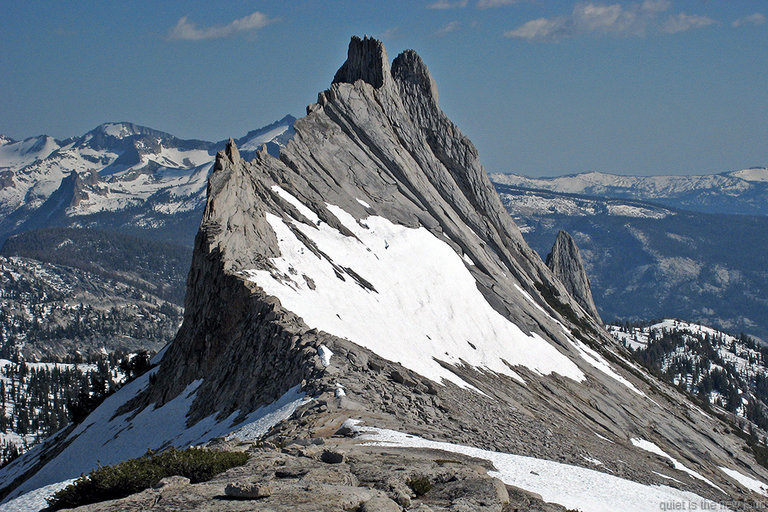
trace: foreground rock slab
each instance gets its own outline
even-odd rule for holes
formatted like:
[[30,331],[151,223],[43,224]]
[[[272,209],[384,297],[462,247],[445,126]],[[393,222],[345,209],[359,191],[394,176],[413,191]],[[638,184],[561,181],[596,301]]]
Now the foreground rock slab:
[[[354,439],[334,438],[328,440],[329,449],[346,454],[342,463],[325,463],[322,453],[305,456],[293,449],[300,443],[292,443],[284,448],[250,445],[246,447],[251,457],[246,465],[226,472],[208,482],[190,485],[176,480],[122,499],[79,507],[77,512],[202,511],[246,511],[257,510],[265,512],[354,511],[368,512],[431,511],[487,511],[502,512],[518,510],[549,512],[564,512],[566,508],[544,502],[535,494],[504,485],[501,481],[488,475],[489,463],[458,454],[426,449],[409,449],[365,446]],[[412,483],[418,480],[424,484],[419,486]]]

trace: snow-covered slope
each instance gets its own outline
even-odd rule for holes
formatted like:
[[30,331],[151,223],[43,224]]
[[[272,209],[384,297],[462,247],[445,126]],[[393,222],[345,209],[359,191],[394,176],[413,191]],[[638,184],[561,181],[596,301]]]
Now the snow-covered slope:
[[768,215],[768,168],[757,167],[709,175],[671,176],[626,176],[597,172],[591,172],[548,178],[533,178],[512,174],[494,173],[490,178],[496,183],[530,189],[613,198],[632,199],[650,201],[677,208],[708,212]]
[[[151,375],[157,370],[152,370],[124,387],[117,393],[107,398],[99,408],[71,432],[58,434],[65,439],[52,438],[51,442],[66,446],[59,456],[66,464],[49,464],[13,492],[11,498],[52,483],[67,481],[78,476],[83,469],[96,467],[97,464],[107,465],[145,454],[148,449],[159,450],[171,446],[180,448],[204,443],[214,438],[236,433],[242,439],[257,438],[275,424],[291,415],[304,401],[304,394],[294,387],[270,405],[257,409],[238,421],[239,411],[225,418],[217,418],[215,414],[189,427],[186,422],[187,414],[196,397],[196,391],[201,382],[191,383],[179,396],[160,407],[150,407],[137,414],[120,409],[147,388]],[[8,479],[18,477],[39,461],[39,457],[45,454],[46,444],[34,448],[22,458],[10,464],[4,474]]]
[[58,142],[53,138],[46,136],[39,136],[26,139],[22,141],[15,141],[5,138],[0,138],[0,171],[18,169],[29,165],[37,160],[43,160],[60,147]]
[[[153,230],[182,221],[196,224],[205,202],[204,191],[216,151],[222,148],[223,143],[179,139],[166,133],[129,123],[106,123],[80,137],[59,141],[44,136],[0,145],[0,212],[4,217],[0,222],[0,239],[19,231],[56,225],[121,228],[125,230]],[[254,151],[264,143],[276,150],[291,138],[293,117],[286,117],[264,128],[251,132],[244,138]],[[187,228],[184,241],[189,246],[194,231],[194,227]]]

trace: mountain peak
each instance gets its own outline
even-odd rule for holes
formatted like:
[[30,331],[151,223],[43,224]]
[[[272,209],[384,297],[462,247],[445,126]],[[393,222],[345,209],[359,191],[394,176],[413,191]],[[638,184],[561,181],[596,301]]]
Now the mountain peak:
[[240,154],[234,139],[230,137],[225,149],[225,154],[233,164],[238,162],[240,159]]
[[334,76],[333,83],[353,83],[358,80],[362,80],[377,89],[383,86],[390,76],[387,53],[382,42],[376,39],[366,36],[362,39],[354,35],[349,43],[347,59]]
[[601,323],[600,316],[594,303],[588,278],[576,243],[568,232],[561,230],[558,234],[552,250],[546,259],[546,264],[555,275],[565,286],[568,291],[585,310],[596,320]]
[[393,61],[392,68],[392,75],[399,83],[409,83],[418,87],[421,93],[432,98],[437,102],[438,98],[438,94],[437,87],[426,65],[418,54],[413,50],[410,49],[403,52]]
[[[234,140],[217,154],[187,282],[184,322],[154,370],[107,399],[63,445],[50,444],[0,470],[0,485],[15,482],[38,461],[43,468],[16,489],[17,493],[74,477],[108,458],[107,464],[163,446],[199,444],[220,436],[270,437],[270,444],[288,446],[294,439],[331,438],[353,418],[371,428],[386,426],[394,431],[571,464],[570,472],[578,471],[588,453],[611,473],[629,475],[648,483],[662,483],[669,465],[639,452],[628,436],[695,463],[697,468],[730,492],[734,484],[721,475],[716,465],[757,465],[714,417],[702,414],[691,421],[687,402],[672,389],[662,394],[652,377],[634,369],[625,354],[527,244],[495,192],[472,144],[437,106],[435,86],[422,60],[411,50],[400,55],[390,70],[383,44],[372,38],[352,38],[347,59],[320,105],[294,124],[294,136],[280,148],[279,159],[262,152],[252,159],[241,158]],[[557,479],[551,481],[558,496],[576,487],[587,496],[595,487]],[[713,497],[716,491],[678,471],[686,489]],[[578,263],[577,253],[565,237],[562,251]]]
[[98,126],[95,131],[99,131],[106,135],[120,139],[126,138],[136,134],[141,133],[143,127],[139,127],[131,123],[125,122],[119,122],[115,123],[104,123]]

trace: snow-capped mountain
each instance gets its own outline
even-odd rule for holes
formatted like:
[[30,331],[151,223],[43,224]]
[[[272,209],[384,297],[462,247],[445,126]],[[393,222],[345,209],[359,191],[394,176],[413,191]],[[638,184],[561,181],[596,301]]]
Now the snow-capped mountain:
[[[17,142],[7,139],[0,142],[0,240],[14,233],[36,228],[60,225],[118,229],[131,232],[154,231],[154,238],[167,238],[168,233],[176,232],[175,241],[190,245],[204,204],[204,191],[216,151],[223,147],[223,143],[181,139],[166,133],[129,123],[106,123],[79,137],[58,141],[46,136],[32,138]],[[239,140],[254,151],[264,143],[274,152],[290,138],[294,117],[288,116],[264,128],[251,132]]]
[[512,174],[493,173],[490,178],[496,183],[529,189],[612,198],[641,200],[687,210],[714,213],[768,215],[768,168],[758,167],[710,175],[686,176],[624,176],[598,172],[590,172],[550,178],[533,178]]
[[[760,500],[760,487],[743,483],[768,481],[768,472],[723,421],[702,411],[678,391],[644,371],[581,305],[528,245],[504,208],[479,162],[475,147],[440,110],[436,86],[420,57],[410,49],[390,63],[379,40],[352,38],[346,60],[330,86],[294,125],[295,133],[276,158],[264,150],[245,160],[233,140],[217,155],[187,283],[184,323],[174,341],[155,360],[156,367],[109,398],[81,424],[65,431],[0,470],[0,484],[11,497],[45,487],[46,492],[100,463],[108,464],[161,447],[204,443],[220,436],[251,442],[266,436],[271,446],[324,443],[338,433],[365,433],[375,443],[459,452],[494,461],[494,477],[563,506],[585,510],[658,510],[666,502],[729,503],[746,495]],[[393,479],[383,492],[405,507],[412,502]],[[290,499],[311,503],[321,487],[306,485]],[[174,504],[155,499],[155,510],[171,510]],[[460,508],[465,493],[444,507]],[[366,487],[355,477],[348,486]]]

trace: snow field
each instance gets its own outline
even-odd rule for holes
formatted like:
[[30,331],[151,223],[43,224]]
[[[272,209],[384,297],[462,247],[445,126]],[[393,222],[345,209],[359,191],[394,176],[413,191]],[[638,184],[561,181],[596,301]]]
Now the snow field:
[[687,467],[665,452],[655,444],[649,441],[638,438],[629,439],[633,445],[644,450],[661,456],[673,462],[674,468],[684,472],[695,478],[700,480],[706,483],[712,487],[724,493],[725,493],[722,489],[700,474]]
[[368,441],[367,445],[434,449],[457,453],[490,461],[497,471],[489,471],[489,475],[499,478],[506,484],[518,487],[541,495],[544,501],[559,504],[569,509],[575,509],[585,512],[612,512],[621,511],[644,512],[657,512],[670,505],[680,507],[673,510],[730,510],[720,505],[690,492],[661,485],[648,485],[642,484],[590,469],[531,457],[495,452],[467,446],[428,440],[396,431],[371,427],[353,426],[362,434],[361,438]]
[[[267,212],[266,217],[278,240],[281,256],[271,260],[274,271],[247,269],[244,274],[268,293],[279,298],[284,307],[296,313],[310,326],[350,340],[437,382],[445,380],[466,388],[472,387],[455,374],[439,364],[437,359],[453,365],[465,364],[511,377],[521,383],[525,382],[510,366],[520,365],[540,374],[556,373],[580,382],[585,376],[569,358],[536,334],[528,335],[493,309],[481,294],[463,259],[448,245],[423,228],[416,229],[394,224],[382,217],[371,216],[359,222],[339,207],[327,205],[328,210],[358,238],[347,237],[323,222],[294,196],[276,186],[272,189],[295,207],[312,225],[293,219],[292,224],[317,245],[327,259],[319,257],[300,241],[283,219]],[[369,283],[372,289],[356,279],[355,274]],[[305,276],[313,280],[315,289],[311,289]]]

